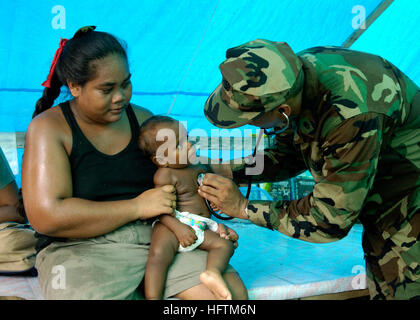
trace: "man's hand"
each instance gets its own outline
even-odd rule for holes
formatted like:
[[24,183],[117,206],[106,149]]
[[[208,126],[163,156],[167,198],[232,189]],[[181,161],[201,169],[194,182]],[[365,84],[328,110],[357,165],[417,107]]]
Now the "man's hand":
[[213,203],[213,207],[217,207],[224,213],[232,217],[247,219],[245,212],[245,208],[248,202],[239,190],[236,184],[232,180],[215,174],[208,173],[204,175],[203,184],[199,187],[198,191],[201,196]]

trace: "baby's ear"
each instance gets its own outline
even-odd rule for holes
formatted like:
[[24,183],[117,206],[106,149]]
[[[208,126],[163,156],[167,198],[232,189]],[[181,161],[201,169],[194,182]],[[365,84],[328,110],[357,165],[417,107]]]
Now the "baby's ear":
[[154,155],[151,159],[154,164],[159,167],[167,167],[168,165],[167,159],[163,158],[159,158]]

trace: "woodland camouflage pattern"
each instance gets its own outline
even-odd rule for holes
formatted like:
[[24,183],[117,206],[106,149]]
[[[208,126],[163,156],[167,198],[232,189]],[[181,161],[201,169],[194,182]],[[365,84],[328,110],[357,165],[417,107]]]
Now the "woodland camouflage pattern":
[[226,60],[219,66],[223,76],[223,81],[208,98],[205,107],[205,115],[211,123],[224,128],[232,128],[242,126],[265,112],[269,111],[286,101],[293,89],[295,82],[300,86],[303,82],[302,63],[285,42],[273,42],[265,40],[255,40],[240,46],[226,50]]
[[[363,241],[367,271],[369,292],[372,299],[420,299],[420,293],[420,88],[392,64],[381,57],[337,47],[315,47],[298,53],[304,73],[304,88],[301,115],[291,121],[293,126],[275,137],[275,145],[265,150],[263,175],[254,177],[254,182],[281,181],[297,175],[305,170],[309,169],[315,181],[314,191],[303,199],[263,203],[253,202],[249,207],[250,220],[254,223],[306,241],[315,242],[329,242],[344,238],[355,222],[361,222],[364,228]],[[223,113],[215,113],[208,102],[206,112],[210,121],[219,127],[235,127],[231,122],[227,125],[217,119],[224,119]],[[244,165],[237,165],[234,169],[234,180],[239,183],[247,181]],[[271,63],[269,56],[260,56],[266,65]],[[269,86],[270,79],[267,75],[264,85]]]

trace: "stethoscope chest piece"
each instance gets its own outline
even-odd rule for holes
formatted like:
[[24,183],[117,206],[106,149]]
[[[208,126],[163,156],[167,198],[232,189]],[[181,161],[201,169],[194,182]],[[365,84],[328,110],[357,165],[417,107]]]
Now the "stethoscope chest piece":
[[[213,215],[217,218],[221,220],[229,220],[233,219],[233,217],[229,217],[221,216],[222,211],[215,212],[217,211],[214,211],[210,204],[210,202],[206,199],[204,199],[207,206],[211,214]],[[202,186],[205,174],[206,173],[199,173],[197,176],[197,182],[198,186]]]
[[197,180],[198,186],[202,186],[205,174],[206,173],[199,173],[197,177]]

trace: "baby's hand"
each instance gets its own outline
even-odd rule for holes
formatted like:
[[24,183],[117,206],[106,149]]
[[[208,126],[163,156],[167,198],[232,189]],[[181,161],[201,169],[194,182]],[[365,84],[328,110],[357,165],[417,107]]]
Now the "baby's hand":
[[181,223],[176,226],[175,234],[181,246],[185,248],[193,244],[197,239],[197,237],[193,228],[185,224]]
[[234,243],[234,247],[237,248],[238,244],[238,242],[237,242],[239,238],[238,234],[232,229],[220,223],[218,225],[218,230],[215,232],[222,238],[230,240]]

